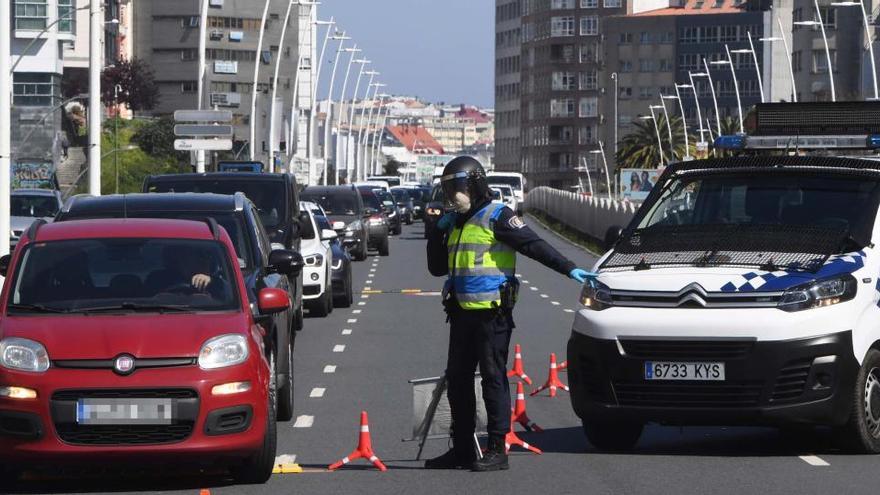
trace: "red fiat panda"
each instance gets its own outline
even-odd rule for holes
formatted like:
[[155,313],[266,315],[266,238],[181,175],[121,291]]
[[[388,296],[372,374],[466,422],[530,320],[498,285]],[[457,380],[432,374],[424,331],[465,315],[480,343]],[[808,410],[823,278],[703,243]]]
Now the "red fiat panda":
[[[6,276],[0,301],[0,466],[17,472],[30,466],[72,463],[98,464],[106,462],[210,460],[230,467],[238,482],[263,482],[270,476],[274,462],[276,438],[274,392],[260,319],[289,307],[287,292],[269,287],[258,294],[258,315],[252,314],[231,239],[213,220],[197,221],[128,219],[75,221],[52,224],[36,223],[25,233],[12,256],[0,258],[0,274]],[[288,256],[276,255],[270,270],[291,274],[301,269],[301,257],[290,251]]]

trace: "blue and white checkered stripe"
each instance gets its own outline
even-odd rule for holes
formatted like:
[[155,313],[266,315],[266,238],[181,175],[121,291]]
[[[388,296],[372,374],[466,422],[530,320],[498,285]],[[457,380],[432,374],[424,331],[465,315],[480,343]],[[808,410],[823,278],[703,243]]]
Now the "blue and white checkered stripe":
[[731,293],[735,292],[772,291],[784,290],[809,281],[854,272],[864,267],[865,252],[861,251],[831,257],[816,274],[783,270],[771,272],[750,272],[738,276],[721,287],[720,291]]

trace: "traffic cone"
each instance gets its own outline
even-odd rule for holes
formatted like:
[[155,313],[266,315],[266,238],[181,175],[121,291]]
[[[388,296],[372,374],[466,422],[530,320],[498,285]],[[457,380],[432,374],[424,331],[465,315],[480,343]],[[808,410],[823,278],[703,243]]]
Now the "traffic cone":
[[564,361],[558,366],[558,370],[561,371],[567,371],[568,364],[567,360],[565,361]]
[[526,430],[538,432],[543,432],[542,428],[530,420],[526,413],[526,409],[524,391],[524,387],[521,382],[517,384],[517,389],[513,420],[514,421],[522,425]]
[[511,447],[515,445],[523,448],[538,454],[542,454],[542,451],[538,448],[524,441],[517,436],[513,429],[513,424],[515,420],[515,414],[512,413],[511,418],[511,426],[510,430],[505,437],[505,444],[506,452],[509,452]]
[[332,464],[327,468],[332,471],[354,460],[362,458],[369,460],[376,467],[381,471],[387,471],[387,467],[382,462],[373,452],[372,448],[368,422],[368,416],[366,411],[361,411],[359,442],[357,448],[348,456],[343,458],[335,463]]
[[550,397],[555,397],[557,388],[567,391],[569,391],[569,388],[559,380],[558,375],[555,352],[550,354],[550,367],[548,379],[546,383],[530,394],[532,397],[544,390],[549,388],[550,392]]
[[530,385],[532,384],[532,380],[525,374],[523,367],[521,350],[521,346],[517,343],[514,348],[515,354],[513,368],[508,372],[507,377],[519,377],[521,380]]

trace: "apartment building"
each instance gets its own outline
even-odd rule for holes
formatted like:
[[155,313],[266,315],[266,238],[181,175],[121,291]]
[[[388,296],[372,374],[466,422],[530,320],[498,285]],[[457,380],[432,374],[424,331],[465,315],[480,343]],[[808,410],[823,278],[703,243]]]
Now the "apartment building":
[[521,0],[496,0],[495,33],[496,40],[495,47],[495,165],[498,170],[519,171],[521,166],[521,102],[520,97],[521,79],[520,74],[522,45]]

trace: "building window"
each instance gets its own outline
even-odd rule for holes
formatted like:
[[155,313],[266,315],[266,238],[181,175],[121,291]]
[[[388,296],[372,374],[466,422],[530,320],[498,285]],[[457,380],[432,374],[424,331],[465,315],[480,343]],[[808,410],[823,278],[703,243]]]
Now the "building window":
[[671,72],[672,70],[672,61],[669,59],[660,59],[659,62],[659,71],[662,72]]
[[71,33],[75,32],[75,14],[73,0],[57,0],[58,26],[58,31],[64,33]]
[[738,25],[722,25],[721,28],[720,42],[724,43],[738,41]]
[[579,90],[596,90],[598,87],[598,77],[596,68],[585,72],[581,72],[579,75]]
[[[826,54],[823,48],[818,50],[813,50],[812,54],[813,64],[813,73],[827,73],[828,71]],[[836,67],[836,50],[832,49],[830,52],[832,67]]]
[[633,39],[633,37],[632,33],[619,33],[619,38],[618,43],[621,44],[625,44],[632,43]]
[[674,33],[670,31],[666,31],[668,32],[659,33],[658,36],[659,42],[663,44],[670,44],[674,43]]
[[639,59],[639,72],[655,72],[655,64],[653,59]]
[[580,7],[583,8],[594,8],[592,9],[598,8],[598,0],[580,0]]
[[642,44],[650,44],[653,42],[651,33],[644,31],[640,33],[639,39],[639,43]]
[[56,93],[56,84],[52,74],[44,73],[13,73],[13,104],[17,106],[52,106],[54,97]]
[[618,8],[622,6],[621,0],[604,0],[604,7],[607,8]]
[[575,8],[575,0],[552,0],[551,7],[552,10],[572,9]]
[[632,96],[632,89],[631,87],[623,86],[624,87],[620,87],[618,91],[620,100],[621,99],[630,99]]
[[632,72],[633,65],[631,61],[625,60],[621,60],[620,63],[620,72],[624,73],[631,72]]
[[800,72],[802,69],[802,52],[799,50],[792,53],[792,66],[794,72]]
[[550,104],[550,117],[572,117],[575,113],[575,104],[573,99],[551,99]]
[[184,61],[191,61],[196,60],[197,56],[197,50],[195,49],[183,49],[181,52],[181,60]]
[[596,117],[598,114],[597,110],[598,104],[597,106],[598,98],[596,97],[582,97],[579,102],[579,117],[583,118]]
[[828,30],[828,29],[832,30],[836,29],[836,8],[828,7],[821,7],[820,5],[819,9],[825,29]]
[[572,16],[566,16],[562,17],[551,17],[551,37],[575,36],[575,18]]
[[580,63],[598,63],[598,56],[597,45],[593,43],[587,44],[581,44],[579,48],[579,59]]
[[188,93],[193,93],[197,92],[197,82],[193,81],[187,81],[181,83],[181,93],[187,94]]
[[698,31],[700,30],[696,27],[684,27],[679,30],[680,33],[679,36],[680,43],[685,44],[699,43],[699,36]]
[[639,90],[639,99],[652,99],[653,97],[653,88],[651,87],[640,87]]
[[47,3],[46,0],[15,0],[15,28],[23,30],[42,30],[47,27],[48,15]]
[[598,16],[586,16],[580,18],[580,35],[597,35],[599,32],[599,20]]
[[557,71],[552,73],[552,90],[557,91],[567,91],[575,89],[575,75],[571,72],[561,72]]
[[593,144],[595,141],[595,136],[596,134],[594,126],[586,126],[578,128],[578,144],[583,145]]

